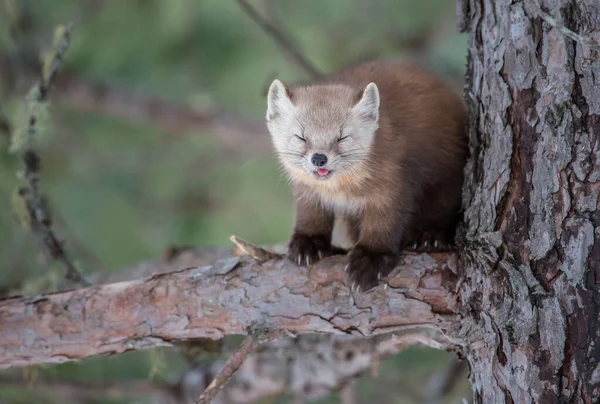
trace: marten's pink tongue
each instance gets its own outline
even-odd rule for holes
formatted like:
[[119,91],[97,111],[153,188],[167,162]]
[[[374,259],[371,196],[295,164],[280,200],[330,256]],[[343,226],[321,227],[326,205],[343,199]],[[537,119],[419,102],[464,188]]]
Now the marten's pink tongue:
[[321,176],[326,176],[329,172],[329,170],[328,169],[320,168],[317,171],[317,173]]

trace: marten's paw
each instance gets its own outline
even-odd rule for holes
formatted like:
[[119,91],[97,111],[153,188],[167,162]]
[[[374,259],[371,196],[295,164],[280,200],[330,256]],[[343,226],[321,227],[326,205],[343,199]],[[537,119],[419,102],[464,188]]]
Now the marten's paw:
[[350,252],[349,263],[346,270],[353,291],[366,291],[378,285],[381,278],[387,276],[397,264],[399,258],[396,254],[389,252],[377,252],[365,247],[357,246]]
[[308,266],[328,256],[347,253],[346,251],[340,248],[331,245],[330,239],[326,236],[322,235],[315,235],[311,236],[299,234],[294,234],[291,239],[288,245],[288,256],[290,260],[299,265],[304,265]]

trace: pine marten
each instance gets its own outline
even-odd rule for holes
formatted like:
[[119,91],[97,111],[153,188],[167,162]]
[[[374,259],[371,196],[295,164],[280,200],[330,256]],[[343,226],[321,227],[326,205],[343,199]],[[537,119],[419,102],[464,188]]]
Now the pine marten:
[[346,268],[353,290],[369,290],[397,265],[402,249],[437,251],[448,249],[453,244],[455,229],[460,217],[463,170],[468,151],[465,129],[466,109],[462,98],[440,79],[416,66],[396,61],[378,61],[347,68],[310,83],[287,87],[279,80],[274,80],[268,91],[266,121],[277,156],[292,185],[296,203],[295,227],[287,249],[289,258],[300,265],[310,265],[322,258],[342,251],[331,244],[334,221],[345,221],[348,238],[353,245],[349,252],[349,263]]

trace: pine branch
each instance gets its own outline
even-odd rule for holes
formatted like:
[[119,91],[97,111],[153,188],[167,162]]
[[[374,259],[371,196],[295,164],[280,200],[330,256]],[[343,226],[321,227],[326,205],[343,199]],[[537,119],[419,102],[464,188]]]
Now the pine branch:
[[[249,327],[257,323],[267,323],[271,329],[295,335],[310,333],[340,334],[363,337],[387,335],[389,345],[401,334],[403,343],[422,343],[442,350],[457,343],[447,334],[459,325],[457,295],[456,258],[454,254],[406,254],[403,262],[384,284],[367,293],[352,294],[345,282],[343,270],[348,258],[339,256],[324,259],[309,269],[296,266],[284,257],[260,262],[246,256],[222,259],[211,265],[158,274],[148,278],[31,297],[17,297],[0,300],[0,367],[6,367],[79,360],[90,356],[120,353],[129,350],[168,346],[177,341],[202,338],[220,339],[225,335],[246,334]],[[385,353],[385,343],[380,347]]]
[[283,51],[288,54],[291,59],[304,71],[312,78],[317,78],[321,77],[321,73],[314,66],[298,49],[286,35],[273,24],[271,23],[265,18],[253,7],[249,4],[247,0],[237,0],[240,7],[264,32],[271,36]]

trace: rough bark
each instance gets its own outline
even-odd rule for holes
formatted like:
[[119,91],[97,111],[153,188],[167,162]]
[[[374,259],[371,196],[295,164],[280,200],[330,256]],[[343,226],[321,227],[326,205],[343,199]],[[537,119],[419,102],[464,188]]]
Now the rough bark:
[[[461,334],[470,341],[464,351],[471,365],[471,375],[476,403],[596,403],[600,398],[600,213],[598,207],[600,184],[600,57],[591,44],[600,42],[600,3],[596,0],[541,0],[516,1],[467,0],[458,5],[464,19],[458,23],[470,36],[468,80],[466,95],[470,109],[470,138],[472,156],[468,165],[464,196],[465,224],[461,239],[460,261],[465,272],[460,294],[465,318]],[[578,36],[587,39],[576,42]]]
[[447,333],[458,326],[455,266],[455,256],[451,254],[407,255],[403,263],[387,282],[368,294],[352,294],[344,283],[343,269],[347,261],[345,257],[331,257],[308,269],[298,267],[283,257],[260,263],[246,256],[228,258],[209,266],[156,275],[142,280],[122,282],[32,297],[16,297],[0,301],[0,367],[62,362],[97,355],[168,345],[173,341],[200,338],[219,339],[228,334],[247,334],[251,327],[264,327],[282,330],[290,334],[319,333],[370,336],[411,331],[417,340],[443,349],[454,346],[457,342],[446,338]]

